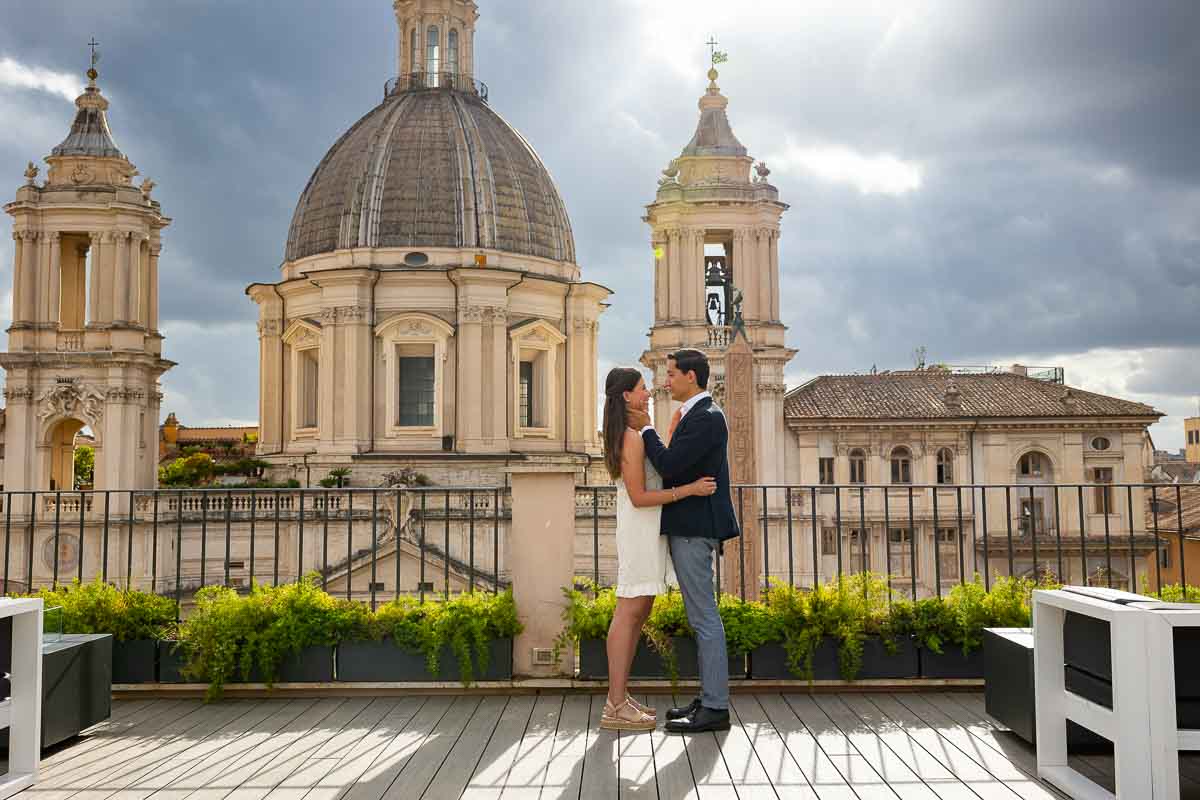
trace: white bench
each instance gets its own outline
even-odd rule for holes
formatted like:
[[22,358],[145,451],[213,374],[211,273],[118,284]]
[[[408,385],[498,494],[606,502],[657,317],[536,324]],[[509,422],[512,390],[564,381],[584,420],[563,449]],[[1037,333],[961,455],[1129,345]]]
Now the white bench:
[[[1162,603],[1119,591],[1069,589],[1033,592],[1035,688],[1038,775],[1078,800],[1106,800],[1115,796],[1068,766],[1065,722],[1069,719],[1113,742],[1116,797],[1143,800],[1176,800],[1179,796],[1178,751],[1200,749],[1200,730],[1178,729],[1175,689],[1174,627],[1200,627],[1200,607]],[[1112,708],[1107,708],[1066,689],[1063,623],[1068,611],[1105,621],[1110,625]]]
[[5,800],[35,783],[38,777],[41,735],[43,601],[39,598],[0,598],[0,618],[12,617],[11,699],[0,698],[0,729],[9,728],[9,742],[8,773],[0,776],[0,800]]

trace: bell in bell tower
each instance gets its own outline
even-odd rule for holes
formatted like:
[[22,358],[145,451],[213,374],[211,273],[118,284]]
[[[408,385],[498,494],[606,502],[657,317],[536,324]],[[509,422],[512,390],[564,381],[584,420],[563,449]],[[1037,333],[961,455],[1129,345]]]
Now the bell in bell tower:
[[12,217],[15,244],[13,302],[7,352],[0,354],[0,364],[6,371],[5,489],[9,491],[69,491],[75,489],[72,456],[74,436],[86,426],[95,437],[95,489],[144,489],[156,486],[157,424],[161,395],[158,380],[173,364],[161,358],[162,336],[158,329],[158,270],[162,231],[170,222],[152,196],[154,182],[148,179],[134,186],[137,170],[116,145],[108,125],[108,102],[98,86],[94,51],[86,88],[76,101],[76,113],[68,136],[44,159],[50,167],[44,184],[38,181],[40,170],[31,161],[25,173],[26,182],[3,210]]

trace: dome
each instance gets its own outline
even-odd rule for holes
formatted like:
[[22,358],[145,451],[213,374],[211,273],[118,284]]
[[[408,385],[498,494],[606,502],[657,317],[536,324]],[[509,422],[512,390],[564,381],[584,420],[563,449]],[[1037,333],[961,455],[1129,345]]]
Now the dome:
[[421,87],[393,93],[346,132],[321,160],[298,202],[290,228],[286,250],[287,261],[353,247],[404,248],[484,248],[573,263],[576,255],[568,214],[553,179],[529,143],[488,106],[484,97],[474,91]]

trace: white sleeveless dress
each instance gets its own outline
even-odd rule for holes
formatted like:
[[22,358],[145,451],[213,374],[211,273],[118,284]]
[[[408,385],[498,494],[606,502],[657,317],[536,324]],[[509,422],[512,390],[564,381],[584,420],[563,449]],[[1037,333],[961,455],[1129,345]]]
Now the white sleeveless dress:
[[[658,595],[666,592],[669,585],[678,585],[670,555],[667,537],[660,534],[661,506],[639,508],[633,505],[623,479],[618,477],[616,507],[616,538],[618,561],[618,571],[616,593],[617,597],[632,597]],[[645,464],[646,490],[662,489],[662,479],[647,458]]]

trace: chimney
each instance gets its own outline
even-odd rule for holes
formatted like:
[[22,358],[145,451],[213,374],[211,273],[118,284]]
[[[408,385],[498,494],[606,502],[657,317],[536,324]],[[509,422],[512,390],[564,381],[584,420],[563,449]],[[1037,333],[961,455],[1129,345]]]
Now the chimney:
[[1019,364],[1013,364],[1010,371],[1014,374],[1024,377],[1028,377],[1028,369],[1026,366]]
[[956,412],[961,412],[962,408],[962,396],[956,382],[952,378],[947,384],[944,395],[944,403],[949,410]]

